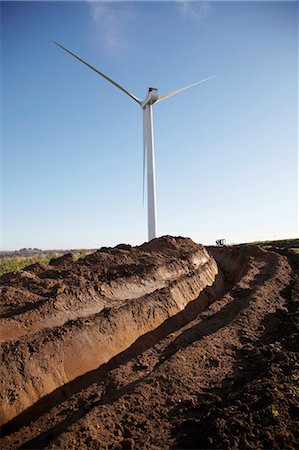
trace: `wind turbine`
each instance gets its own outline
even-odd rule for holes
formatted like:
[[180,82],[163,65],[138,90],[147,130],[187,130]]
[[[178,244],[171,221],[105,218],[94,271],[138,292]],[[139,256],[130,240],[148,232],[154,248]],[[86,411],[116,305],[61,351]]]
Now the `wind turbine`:
[[179,89],[170,92],[160,96],[158,94],[157,88],[149,87],[148,90],[147,97],[143,100],[141,100],[118,84],[113,80],[67,49],[55,41],[54,43],[104,78],[130,97],[140,105],[143,111],[143,192],[144,194],[145,172],[145,165],[147,161],[147,195],[148,217],[148,240],[150,241],[156,237],[156,198],[155,175],[154,141],[153,120],[153,116],[152,107],[154,103],[157,103],[185,90],[209,80],[215,77],[216,75],[201,80]]

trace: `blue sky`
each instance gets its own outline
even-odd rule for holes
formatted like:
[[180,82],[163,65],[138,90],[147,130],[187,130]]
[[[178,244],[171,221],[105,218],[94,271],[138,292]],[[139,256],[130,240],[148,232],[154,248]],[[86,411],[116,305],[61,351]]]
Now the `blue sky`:
[[230,243],[297,236],[298,230],[298,3],[292,2],[184,2],[5,2],[1,2],[2,40],[2,249],[17,249],[22,247],[57,248],[93,248],[125,242],[137,244],[147,240],[146,208],[142,208],[142,115],[139,105],[51,42],[57,41],[88,61],[137,96],[143,98],[149,85],[157,86],[161,94],[215,74],[220,76],[154,106],[158,225],[158,235],[167,234],[189,236],[197,242],[207,244],[224,237]]

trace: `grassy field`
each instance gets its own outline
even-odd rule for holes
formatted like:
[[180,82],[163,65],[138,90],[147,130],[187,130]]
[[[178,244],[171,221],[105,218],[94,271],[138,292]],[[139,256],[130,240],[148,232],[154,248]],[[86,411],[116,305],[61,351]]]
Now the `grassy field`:
[[[6,273],[12,272],[24,269],[26,267],[37,262],[48,264],[52,258],[56,258],[70,252],[68,251],[64,251],[60,252],[43,252],[36,254],[29,255],[23,256],[17,254],[15,255],[4,256],[0,257],[0,276]],[[89,250],[80,251],[72,252],[76,259],[78,259],[92,252]]]
[[29,265],[39,262],[43,263],[48,264],[51,258],[56,256],[40,254],[32,256],[18,256],[20,255],[12,256],[6,256],[0,259],[0,276],[5,273],[16,271],[24,268]]
[[257,241],[249,243],[247,244],[258,245],[268,250],[275,249],[286,249],[298,254],[299,254],[299,239],[283,239],[285,240],[261,241]]

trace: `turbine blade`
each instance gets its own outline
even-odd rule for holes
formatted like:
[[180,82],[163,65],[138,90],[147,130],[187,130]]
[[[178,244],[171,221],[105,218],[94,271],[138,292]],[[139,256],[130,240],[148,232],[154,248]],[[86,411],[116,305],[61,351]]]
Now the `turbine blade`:
[[132,94],[117,83],[107,76],[76,55],[58,43],[54,41],[55,44],[64,50],[84,64],[93,70],[104,78],[129,96],[139,104],[141,104],[141,100],[136,97],[136,96]]
[[143,109],[143,197],[142,195],[143,201],[143,208],[144,206],[144,202],[145,184],[145,166],[147,154],[147,144],[146,146],[147,141],[146,122],[146,109]]
[[154,103],[157,103],[176,94],[181,92],[194,86],[202,83],[216,77],[218,75],[215,75],[199,81],[191,84],[182,88],[170,92],[158,97],[158,100]]

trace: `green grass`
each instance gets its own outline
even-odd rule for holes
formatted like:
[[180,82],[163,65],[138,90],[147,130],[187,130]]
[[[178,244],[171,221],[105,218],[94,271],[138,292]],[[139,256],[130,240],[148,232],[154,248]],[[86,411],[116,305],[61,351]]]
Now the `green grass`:
[[[41,263],[48,264],[52,258],[56,258],[70,252],[65,251],[63,252],[49,252],[29,255],[27,256],[16,255],[8,256],[4,256],[0,258],[0,276],[6,273],[22,270],[28,266],[37,262]],[[85,251],[78,251],[73,253],[75,259],[79,259],[79,258],[83,257],[92,252],[92,251],[87,250]]]
[[299,239],[283,239],[285,240],[261,241],[257,241],[248,243],[247,245],[257,245],[267,250],[282,249],[286,249],[291,251],[294,253],[299,254]]
[[17,271],[37,262],[48,264],[52,256],[48,255],[47,256],[43,255],[38,255],[34,256],[20,256],[4,257],[0,259],[0,276],[4,274],[5,273]]
[[286,239],[282,240],[275,240],[257,241],[249,243],[250,244],[258,245],[263,246],[268,246],[273,247],[273,246],[277,247],[286,248],[298,248],[299,250],[299,239]]

